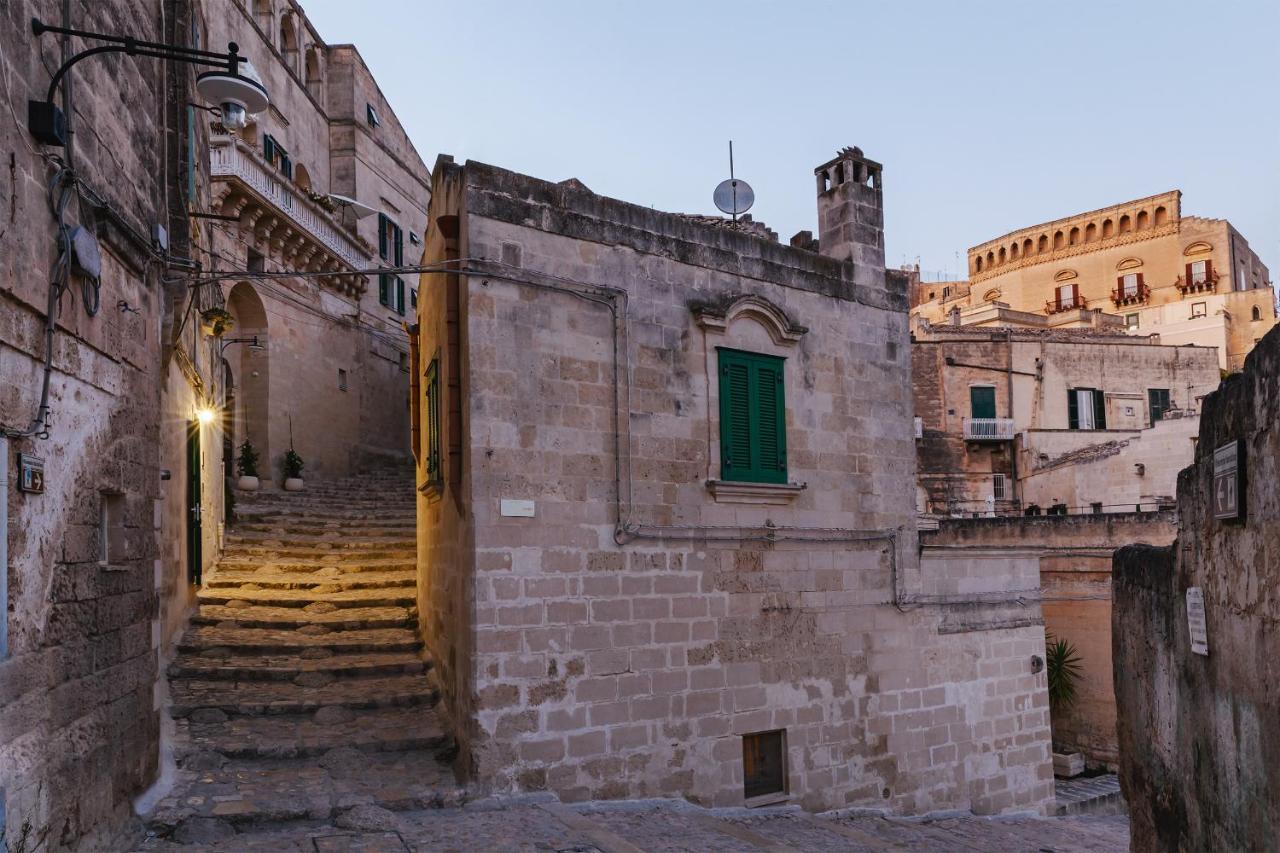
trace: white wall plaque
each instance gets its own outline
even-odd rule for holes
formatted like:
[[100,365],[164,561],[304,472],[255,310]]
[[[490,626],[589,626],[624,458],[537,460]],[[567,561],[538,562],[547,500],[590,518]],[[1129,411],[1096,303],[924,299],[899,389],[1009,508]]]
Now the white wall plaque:
[[1189,587],[1186,592],[1186,606],[1191,648],[1192,653],[1208,656],[1208,648],[1206,614],[1202,589],[1197,587]]
[[501,515],[505,517],[535,517],[535,502],[531,500],[501,499],[500,506]]

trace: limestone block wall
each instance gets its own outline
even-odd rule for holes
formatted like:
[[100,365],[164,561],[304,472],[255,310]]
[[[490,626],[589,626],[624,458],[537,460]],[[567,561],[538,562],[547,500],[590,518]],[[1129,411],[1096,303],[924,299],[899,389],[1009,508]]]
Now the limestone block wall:
[[[1265,844],[1280,833],[1280,814],[1274,792],[1280,781],[1274,720],[1280,700],[1276,645],[1271,628],[1277,616],[1274,590],[1280,497],[1275,488],[1280,436],[1273,427],[1280,414],[1280,333],[1271,332],[1248,357],[1243,373],[1229,378],[1204,402],[1196,460],[1179,475],[1178,538],[1171,548],[1127,548],[1117,553],[1114,564],[1114,650],[1123,790],[1130,805],[1134,851],[1177,849],[1247,849]],[[1245,444],[1245,520],[1227,523],[1213,518],[1213,450],[1234,439]],[[1185,601],[1189,586],[1204,591],[1209,656],[1191,653]]]
[[[1060,750],[1083,752],[1089,764],[1116,767],[1119,761],[1112,665],[1112,651],[1110,562],[1115,549],[1134,541],[1160,546],[1172,541],[1176,532],[1174,512],[1124,513],[1025,518],[942,519],[937,530],[921,532],[925,553],[953,551],[968,557],[985,552],[998,559],[1005,555],[1033,555],[1037,577],[1030,582],[1037,586],[1043,614],[1043,638],[1065,639],[1073,645],[1080,658],[1081,674],[1076,700],[1071,706],[1051,709],[1052,740]],[[991,572],[989,565],[983,567],[983,577]]]
[[[566,800],[677,795],[720,806],[744,802],[742,734],[785,729],[789,799],[813,810],[866,805],[913,813],[943,808],[1040,809],[1052,795],[1043,684],[1030,671],[1030,655],[1044,651],[1036,606],[1005,600],[1008,587],[1034,584],[1034,563],[985,571],[964,558],[920,562],[914,542],[914,466],[904,293],[850,283],[855,277],[831,259],[472,163],[438,166],[432,216],[459,216],[459,251],[471,261],[461,283],[462,426],[459,482],[420,506],[424,628],[451,684],[455,729],[475,778],[500,790],[554,790]],[[780,355],[786,362],[788,488],[739,492],[721,487],[716,346]],[[449,341],[439,302],[422,302],[423,359]],[[942,627],[953,599],[986,616]],[[533,516],[503,514],[509,500],[531,501]],[[433,226],[426,257],[438,257]]]

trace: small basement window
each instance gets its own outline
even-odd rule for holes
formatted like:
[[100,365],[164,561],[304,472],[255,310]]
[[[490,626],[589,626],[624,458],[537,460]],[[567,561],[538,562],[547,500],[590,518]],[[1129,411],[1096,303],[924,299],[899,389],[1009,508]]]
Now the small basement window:
[[786,795],[785,730],[777,730],[743,735],[744,795],[746,800],[773,795]]

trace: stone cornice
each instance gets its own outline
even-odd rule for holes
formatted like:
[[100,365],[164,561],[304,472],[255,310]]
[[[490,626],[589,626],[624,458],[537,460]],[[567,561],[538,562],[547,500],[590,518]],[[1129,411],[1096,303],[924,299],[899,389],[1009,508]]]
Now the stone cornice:
[[1046,263],[1062,262],[1067,259],[1166,236],[1175,235],[1180,232],[1180,221],[1174,220],[1159,227],[1133,231],[1103,240],[1069,246],[1043,254],[1039,254],[1007,262],[990,270],[971,273],[970,281],[975,283],[989,280],[1014,271]]

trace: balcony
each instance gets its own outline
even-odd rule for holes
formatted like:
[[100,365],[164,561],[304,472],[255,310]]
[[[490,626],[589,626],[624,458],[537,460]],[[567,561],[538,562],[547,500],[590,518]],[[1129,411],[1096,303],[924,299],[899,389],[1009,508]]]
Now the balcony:
[[321,281],[354,294],[362,293],[367,284],[363,276],[341,276],[344,271],[372,266],[372,253],[356,238],[351,235],[323,208],[259,157],[248,145],[232,137],[214,137],[210,145],[211,178],[215,183],[215,195],[223,214],[241,217],[241,227],[250,230],[258,243],[267,246],[275,257],[287,267],[334,274]]
[[991,442],[1012,441],[1015,435],[1014,420],[1009,418],[965,418],[963,422],[964,439],[968,441]]
[[1115,307],[1138,305],[1148,301],[1150,294],[1150,288],[1144,284],[1139,284],[1131,288],[1120,287],[1112,291],[1111,298]]
[[1185,276],[1178,276],[1175,286],[1183,296],[1216,291],[1216,287],[1219,280],[1219,274],[1215,271],[1210,271],[1202,275],[1194,276],[1188,281]]
[[1076,309],[1083,309],[1087,308],[1087,300],[1078,293],[1068,298],[1057,297],[1046,304],[1046,314],[1050,315]]

